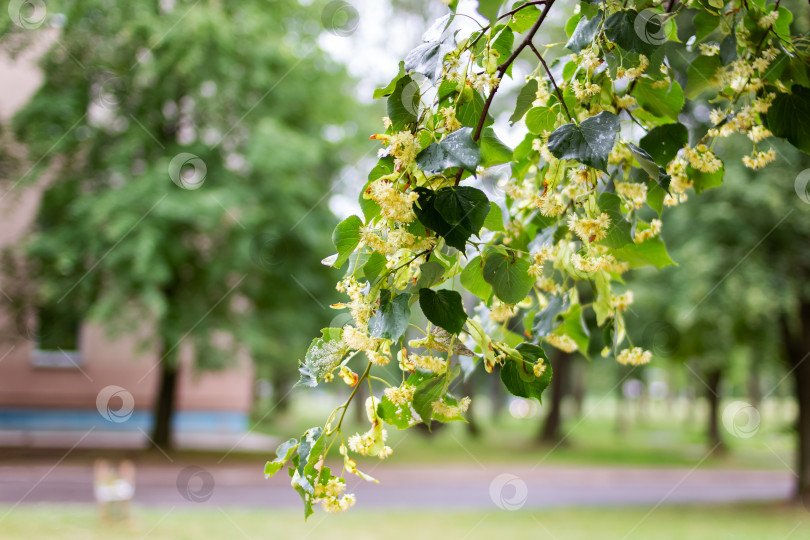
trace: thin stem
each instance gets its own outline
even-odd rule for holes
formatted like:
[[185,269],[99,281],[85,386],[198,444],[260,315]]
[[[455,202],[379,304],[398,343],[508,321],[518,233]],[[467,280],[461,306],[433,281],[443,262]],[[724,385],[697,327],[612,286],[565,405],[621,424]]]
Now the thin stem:
[[538,0],[534,1],[527,2],[516,8],[499,16],[497,20],[503,19],[504,18],[509,17],[529,6],[540,5],[546,4],[548,0]]
[[538,58],[542,64],[555,90],[559,100],[563,107],[570,121],[575,122],[565,102],[564,101],[563,96],[547,64],[543,57],[533,44],[530,41],[529,46]]
[[[505,72],[523,50],[531,41],[545,19],[551,7],[554,3],[554,0],[549,0],[544,4],[544,8],[538,19],[528,32],[523,40],[512,53],[497,69],[498,79],[502,79]],[[473,140],[478,142],[489,110],[499,87],[494,87],[490,93],[486,101],[480,118],[473,135]]]
[[342,410],[337,426],[331,430],[330,429],[329,435],[340,429],[348,407],[355,396],[362,383],[364,379],[368,377],[372,363],[369,362],[364,372],[360,377],[354,387],[346,402],[338,408]]

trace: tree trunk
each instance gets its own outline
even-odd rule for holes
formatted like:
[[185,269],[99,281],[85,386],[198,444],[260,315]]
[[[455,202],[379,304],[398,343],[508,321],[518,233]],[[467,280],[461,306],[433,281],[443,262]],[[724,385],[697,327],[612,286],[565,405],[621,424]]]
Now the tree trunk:
[[796,426],[798,440],[796,457],[797,481],[794,495],[797,500],[803,502],[806,508],[810,508],[810,361],[807,360],[810,342],[810,304],[802,303],[800,310],[800,319],[797,327],[792,327],[786,319],[782,320],[783,337],[788,364],[793,376],[798,407],[798,415]]
[[463,380],[461,384],[462,397],[467,396],[471,397],[472,401],[468,410],[464,415],[467,420],[467,430],[469,435],[476,438],[480,436],[480,427],[474,417],[473,408],[475,406],[475,402],[476,376],[477,372],[473,372],[467,380]]
[[271,381],[272,389],[272,402],[270,406],[274,416],[283,414],[288,411],[290,403],[290,393],[292,381],[288,374],[279,369],[277,372],[272,375]]
[[151,447],[165,451],[172,449],[173,419],[176,405],[177,363],[171,358],[163,358],[160,362],[161,376],[153,412],[153,428],[151,438]]
[[506,403],[506,393],[505,395],[503,384],[499,376],[498,377],[496,373],[488,374],[487,379],[490,385],[491,415],[491,421],[497,421],[502,413]]
[[545,419],[539,438],[541,442],[552,443],[556,443],[562,440],[562,434],[561,430],[562,424],[562,401],[567,389],[571,363],[571,355],[567,353],[558,353],[554,359],[550,359],[553,372],[551,382],[551,401],[549,411]]
[[577,418],[581,418],[584,410],[584,404],[586,393],[586,368],[582,361],[576,361],[573,366],[572,389],[572,396],[574,400],[575,407],[574,412]]
[[761,363],[759,359],[755,359],[752,354],[749,364],[749,373],[747,381],[747,391],[749,402],[755,409],[759,410],[762,398],[761,379],[761,371],[760,367]]
[[719,426],[720,412],[720,384],[722,377],[722,370],[718,369],[713,369],[707,373],[706,379],[707,388],[706,395],[709,405],[707,434],[710,446],[718,450],[722,450],[724,445]]

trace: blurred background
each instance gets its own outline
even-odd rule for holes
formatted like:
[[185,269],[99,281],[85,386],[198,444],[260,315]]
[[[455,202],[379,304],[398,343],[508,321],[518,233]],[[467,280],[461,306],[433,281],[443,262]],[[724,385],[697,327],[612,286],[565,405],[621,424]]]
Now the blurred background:
[[[593,320],[589,351],[553,356],[554,379],[541,404],[508,395],[497,377],[479,371],[461,384],[473,400],[468,421],[427,430],[389,431],[394,453],[387,461],[364,464],[380,485],[348,482],[359,503],[348,515],[303,519],[300,502],[283,477],[265,481],[262,468],[279,443],[322,421],[346,397],[343,385],[292,391],[299,359],[321,327],[343,325],[349,316],[328,307],[340,298],[333,286],[341,274],[318,262],[333,252],[329,233],[340,220],[358,211],[357,196],[376,160],[377,143],[367,138],[381,129],[385,103],[371,100],[372,90],[387,84],[428,23],[446,10],[442,3],[423,0],[217,0],[137,2],[12,0],[0,20],[0,437],[0,538],[209,538],[414,536],[484,539],[506,532],[541,538],[810,538],[810,504],[793,503],[798,489],[810,490],[810,362],[805,366],[810,330],[810,159],[776,140],[777,162],[755,174],[739,162],[749,146],[733,138],[725,141],[725,185],[665,211],[663,234],[677,266],[631,271],[627,283],[636,298],[627,319],[633,342],[654,352],[649,366],[627,368],[599,355],[603,345]],[[495,102],[497,136],[511,145],[523,139],[524,126],[509,127],[508,97]],[[538,42],[564,42],[569,9],[553,9]],[[695,131],[708,125],[710,104],[693,103],[680,120]],[[793,35],[810,30],[806,3],[783,1],[794,12]],[[529,65],[517,64],[513,82],[503,81],[503,96],[517,92]],[[463,0],[458,11],[475,18],[476,0]],[[360,430],[367,420],[359,406],[350,419]]]

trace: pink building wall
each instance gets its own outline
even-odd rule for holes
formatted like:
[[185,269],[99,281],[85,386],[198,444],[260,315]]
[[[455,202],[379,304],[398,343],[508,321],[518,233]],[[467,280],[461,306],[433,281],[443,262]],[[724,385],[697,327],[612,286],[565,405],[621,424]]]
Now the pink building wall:
[[[115,429],[132,429],[148,427],[151,409],[159,381],[158,356],[153,352],[138,352],[135,335],[110,340],[98,325],[83,323],[80,336],[81,361],[74,367],[36,367],[32,362],[35,352],[34,342],[15,335],[7,314],[0,313],[0,327],[5,329],[0,340],[0,429],[85,429],[88,424]],[[177,426],[180,430],[233,432],[246,429],[252,403],[253,371],[249,357],[238,358],[225,371],[196,373],[191,368],[191,351],[181,346],[181,366],[177,399]],[[52,40],[44,30],[43,37],[29,54],[24,54],[15,60],[0,56],[0,122],[6,123],[43,81],[34,59],[47,48]],[[26,231],[35,217],[41,194],[40,187],[16,185],[17,178],[0,178],[0,249],[16,243]],[[132,422],[106,422],[97,409],[97,395],[110,384],[121,387],[132,396],[134,403]],[[0,275],[1,293],[13,298],[15,293]],[[115,409],[122,405],[119,400],[109,405]]]

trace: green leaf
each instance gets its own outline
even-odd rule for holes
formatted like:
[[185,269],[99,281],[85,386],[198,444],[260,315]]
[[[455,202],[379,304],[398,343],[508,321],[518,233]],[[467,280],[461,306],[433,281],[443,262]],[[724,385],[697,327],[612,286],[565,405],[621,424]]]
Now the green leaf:
[[332,233],[332,240],[338,251],[338,257],[332,266],[339,269],[345,262],[356,248],[360,241],[360,229],[363,225],[362,220],[358,217],[353,215],[339,223]]
[[418,154],[416,160],[418,166],[428,175],[441,173],[447,169],[461,167],[474,173],[480,161],[480,149],[472,138],[472,128],[466,127],[451,133],[440,141],[430,145]]
[[722,18],[703,10],[699,10],[694,17],[693,21],[696,31],[696,41],[700,42],[717,28]]
[[460,282],[468,291],[487,302],[492,295],[492,286],[484,280],[483,271],[483,261],[481,256],[477,256],[469,261],[463,270],[460,275]]
[[[508,24],[515,32],[522,33],[532,27],[537,20],[541,12],[535,6],[529,6],[513,14]],[[515,2],[512,6],[513,10],[526,2],[520,1],[522,2]]]
[[425,75],[434,85],[441,77],[443,69],[444,59],[448,53],[456,49],[452,44],[442,41],[431,41],[419,45],[408,53],[405,59],[404,66],[407,71],[413,71]]
[[638,13],[633,10],[622,10],[612,14],[605,19],[604,28],[605,36],[610,40],[626,51],[634,52],[650,56],[660,42],[657,37],[661,32],[659,19],[653,18],[646,20],[639,20],[639,29],[636,28],[636,20]]
[[615,114],[604,111],[596,115],[588,118],[578,125],[572,123],[566,124],[556,129],[548,138],[548,148],[557,159],[574,159],[586,165],[607,172],[607,160],[615,141],[616,134],[620,126],[619,119]]
[[490,250],[487,255],[483,270],[483,276],[486,282],[491,285],[496,296],[506,303],[515,304],[523,300],[529,293],[534,283],[534,279],[528,274],[530,263],[525,259],[517,258],[513,252],[505,253],[498,250]]
[[678,151],[688,143],[689,137],[688,129],[681,123],[667,124],[653,128],[639,141],[640,147],[647,151],[657,164],[664,167],[673,159],[676,157]]
[[717,71],[722,65],[718,56],[704,56],[702,55],[695,58],[689,65],[687,69],[687,84],[684,93],[687,98],[694,99],[706,90],[714,86],[714,78]]
[[492,128],[488,127],[483,129],[480,140],[481,156],[481,166],[487,167],[512,161],[513,154],[513,150],[504,144],[497,136]]
[[[514,33],[512,29],[507,26],[503,26],[501,30],[497,34],[492,42],[491,47],[499,53],[499,61],[502,61],[509,57],[512,51],[514,40]],[[505,73],[511,76],[511,69],[512,65],[510,63]]]
[[362,270],[365,277],[369,282],[373,283],[385,267],[388,259],[383,255],[375,251],[369,256],[368,261],[362,266]]
[[444,238],[448,245],[464,251],[466,243],[470,236],[479,233],[489,211],[490,204],[484,193],[478,189],[466,186],[449,186],[435,192],[426,188],[416,188],[419,198],[413,209],[417,217],[424,226],[435,231]]
[[598,199],[598,205],[601,210],[609,215],[610,219],[610,225],[606,237],[598,243],[613,248],[620,248],[627,244],[632,243],[631,230],[631,225],[624,217],[620,210],[621,200],[618,196],[612,193],[602,193]]
[[459,227],[473,234],[477,235],[480,231],[488,214],[491,205],[485,193],[477,188],[466,186],[450,186],[437,190],[435,198],[435,207],[445,220],[454,227]]
[[496,204],[490,203],[490,208],[483,226],[490,231],[494,231],[505,232],[502,211],[500,207]]
[[570,307],[570,301],[568,296],[550,295],[546,306],[535,316],[532,329],[532,334],[535,340],[537,340],[550,334],[555,325],[556,318]]
[[575,303],[568,311],[563,314],[563,324],[559,326],[559,331],[570,337],[577,345],[579,352],[588,358],[589,339],[590,335],[585,322],[584,315],[584,311],[581,305]]
[[375,314],[370,318],[368,323],[369,333],[372,337],[392,340],[396,344],[407,329],[411,313],[409,305],[410,295],[406,294],[402,294],[389,301],[382,304]]
[[598,15],[589,20],[583,16],[579,21],[574,31],[566,45],[567,48],[577,53],[591,44],[598,28],[602,21],[603,13],[600,11]]
[[403,406],[395,404],[384,394],[377,408],[377,415],[386,423],[394,426],[400,429],[405,429],[411,426],[413,418],[411,411],[411,407],[407,405]]
[[[457,107],[456,118],[462,125],[471,128],[475,128],[480,120],[481,116],[484,113],[485,101],[482,95],[478,92],[474,90],[472,99],[468,101],[462,101]],[[484,128],[494,123],[494,119],[488,111],[484,124]]]
[[737,58],[737,40],[735,34],[731,33],[724,38],[720,45],[719,57],[723,66],[727,66]]
[[798,149],[806,153],[810,153],[810,102],[810,88],[794,84],[791,89],[791,94],[780,93],[774,100],[764,118],[766,126],[774,135],[785,139]]
[[647,184],[648,189],[647,190],[646,200],[648,205],[657,212],[659,216],[663,213],[663,203],[667,193],[665,189],[660,186],[656,181],[649,180]]
[[666,116],[676,121],[685,102],[682,88],[678,82],[673,80],[668,87],[659,88],[653,87],[654,81],[647,79],[640,79],[633,90],[633,94],[636,98],[640,106],[655,115],[661,117]]
[[627,146],[633,156],[645,172],[652,178],[657,180],[663,171],[654,161],[651,155],[641,148],[631,143],[627,143]]
[[536,134],[540,134],[545,132],[549,132],[553,129],[558,117],[557,107],[534,107],[527,112],[526,117],[526,125],[530,132]]
[[532,106],[533,101],[536,99],[536,93],[538,89],[538,82],[535,78],[531,78],[521,89],[517,98],[515,110],[509,120],[510,124],[514,124],[520,120]]
[[458,334],[462,329],[467,318],[463,305],[461,296],[457,291],[445,290],[434,291],[428,288],[422,288],[419,292],[419,301],[420,307],[428,320],[432,323],[442,328],[452,334]]
[[325,374],[332,371],[341,361],[347,350],[342,340],[342,329],[336,328],[326,328],[321,330],[322,336],[313,340],[308,349],[304,360],[298,368],[301,376],[296,386],[307,386],[314,387],[322,380]]
[[417,115],[420,97],[418,84],[412,79],[409,74],[397,80],[394,91],[393,91],[387,101],[387,113],[392,125],[394,131],[404,131],[408,126],[417,122]]
[[416,286],[417,290],[424,287],[431,287],[440,282],[446,268],[440,263],[432,260],[425,263],[420,266],[420,276],[417,281]]
[[439,376],[424,381],[418,385],[414,393],[413,402],[413,407],[424,423],[430,428],[433,412],[432,403],[441,399],[445,389],[445,376]]
[[292,456],[298,447],[298,442],[296,439],[292,438],[278,446],[276,453],[276,459],[267,462],[265,468],[265,477],[270,478],[280,470],[283,466]]
[[[790,43],[791,41],[790,28],[790,24],[793,20],[793,15],[789,9],[783,6],[778,7],[779,14],[777,19],[773,26],[773,30],[782,41]],[[774,11],[771,8],[769,12]]]
[[[523,360],[517,360],[509,357],[501,368],[500,377],[505,386],[513,395],[529,399],[535,398],[542,403],[542,393],[550,383],[552,375],[552,368],[542,348],[536,345],[526,343],[522,343],[515,349],[523,356]],[[539,378],[534,375],[533,365],[542,358],[546,365],[545,371]]]
[[611,253],[616,257],[629,263],[631,268],[635,268],[652,265],[660,269],[668,265],[675,265],[674,261],[670,257],[663,242],[658,238],[652,238],[637,244],[633,243],[621,248],[611,250]]
[[387,96],[394,92],[398,80],[402,78],[406,73],[404,66],[404,61],[400,61],[399,65],[399,69],[398,73],[385,88],[375,89],[373,93],[373,98],[376,99]]
[[722,184],[725,171],[723,167],[714,172],[703,172],[688,166],[686,171],[687,177],[693,180],[695,193],[699,194],[707,189],[720,186]]

